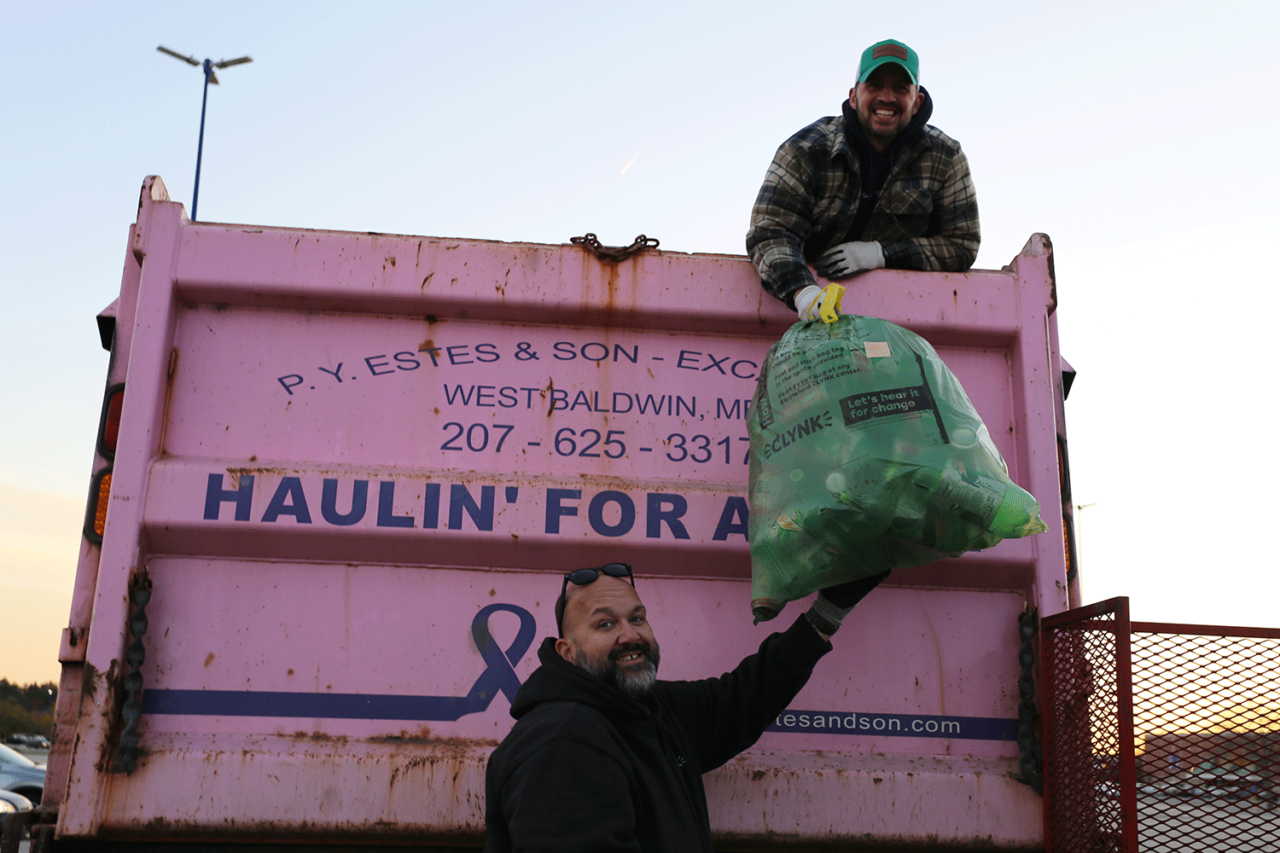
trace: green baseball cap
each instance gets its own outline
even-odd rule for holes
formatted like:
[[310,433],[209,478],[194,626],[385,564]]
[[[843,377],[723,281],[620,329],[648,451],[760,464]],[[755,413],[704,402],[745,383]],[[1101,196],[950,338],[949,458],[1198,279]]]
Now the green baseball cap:
[[914,85],[919,84],[919,60],[915,51],[897,40],[890,39],[875,43],[863,51],[859,65],[858,82],[865,82],[873,70],[887,63],[896,63],[905,69]]

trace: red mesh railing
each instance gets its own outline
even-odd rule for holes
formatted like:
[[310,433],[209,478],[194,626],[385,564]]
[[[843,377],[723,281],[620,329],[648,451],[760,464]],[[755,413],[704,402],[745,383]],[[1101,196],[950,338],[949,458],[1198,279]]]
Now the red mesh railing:
[[1041,624],[1041,706],[1044,749],[1045,849],[1054,853],[1253,853],[1280,853],[1280,630],[1129,622],[1127,599],[1120,598],[1044,619]]
[[1057,853],[1136,853],[1136,806],[1133,789],[1135,774],[1129,672],[1129,624],[1127,599],[1120,598],[1043,619],[1042,624],[1042,725],[1044,745],[1045,850]]
[[1280,708],[1280,630],[1134,623],[1132,637],[1135,743],[1139,771],[1137,783],[1140,851],[1153,853],[1280,851]]

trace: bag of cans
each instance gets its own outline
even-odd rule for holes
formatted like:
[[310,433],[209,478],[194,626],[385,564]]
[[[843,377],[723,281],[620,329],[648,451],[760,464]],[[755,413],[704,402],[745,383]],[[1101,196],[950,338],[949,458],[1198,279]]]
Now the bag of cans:
[[787,603],[823,588],[897,568],[919,565],[1047,530],[1036,499],[1009,479],[1007,467],[959,382],[924,338],[885,320],[845,314],[830,322],[798,322],[771,348],[761,370],[750,413],[750,546],[752,558],[752,607],[756,622],[774,618]]

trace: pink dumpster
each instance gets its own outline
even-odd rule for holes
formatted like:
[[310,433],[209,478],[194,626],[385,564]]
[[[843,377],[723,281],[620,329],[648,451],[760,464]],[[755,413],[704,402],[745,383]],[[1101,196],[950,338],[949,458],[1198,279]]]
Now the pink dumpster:
[[[60,657],[64,667],[45,803],[57,806],[57,837],[181,841],[481,845],[486,757],[511,727],[510,700],[535,665],[536,642],[556,629],[552,610],[563,570],[619,559],[631,562],[664,653],[663,678],[697,678],[724,672],[805,606],[794,602],[777,623],[752,627],[749,580],[746,415],[763,355],[795,317],[765,293],[746,258],[644,251],[624,261],[603,261],[580,247],[191,223],[157,177],[147,179],[117,301],[101,320],[113,352],[75,595]],[[798,848],[841,841],[1029,850],[1043,844],[1041,799],[1026,782],[1033,733],[1019,729],[1020,615],[1030,609],[1049,616],[1080,602],[1064,550],[1065,438],[1050,245],[1036,234],[1006,271],[953,274],[874,271],[851,286],[844,310],[890,319],[928,338],[967,389],[1016,481],[1040,500],[1049,533],[899,573],[856,610],[806,688],[754,748],[707,778],[719,846]]]

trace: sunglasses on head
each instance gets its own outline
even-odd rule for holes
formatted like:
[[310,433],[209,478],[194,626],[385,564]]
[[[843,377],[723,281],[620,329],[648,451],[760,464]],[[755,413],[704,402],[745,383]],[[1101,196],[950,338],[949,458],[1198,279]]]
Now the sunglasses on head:
[[614,562],[598,567],[582,568],[568,572],[564,576],[561,594],[557,601],[557,624],[560,636],[563,637],[563,620],[568,583],[572,583],[577,586],[586,586],[597,580],[602,573],[612,577],[627,578],[634,589],[635,583],[632,568],[628,563]]

